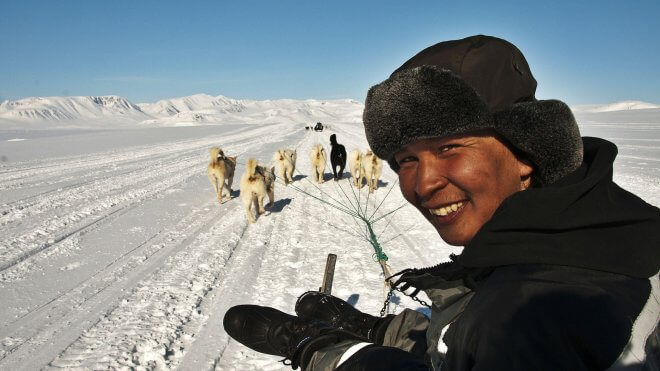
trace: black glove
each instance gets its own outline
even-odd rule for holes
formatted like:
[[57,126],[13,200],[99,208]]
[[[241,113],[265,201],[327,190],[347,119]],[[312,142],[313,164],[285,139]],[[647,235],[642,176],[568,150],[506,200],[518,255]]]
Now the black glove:
[[315,291],[310,291],[301,295],[296,302],[295,309],[296,313],[300,318],[310,320],[318,320],[330,324],[332,327],[347,331],[357,336],[362,339],[378,345],[382,345],[387,327],[394,317],[394,315],[390,315],[385,317],[376,317],[359,311],[343,300],[336,297]]
[[284,361],[289,360],[294,370],[300,365],[304,369],[315,351],[330,345],[346,340],[360,340],[356,336],[347,332],[334,328],[330,324],[317,320],[308,320],[293,316],[270,307],[265,307],[254,305],[239,305],[229,309],[224,316],[223,325],[226,332],[233,338],[242,344],[258,352],[285,357]]

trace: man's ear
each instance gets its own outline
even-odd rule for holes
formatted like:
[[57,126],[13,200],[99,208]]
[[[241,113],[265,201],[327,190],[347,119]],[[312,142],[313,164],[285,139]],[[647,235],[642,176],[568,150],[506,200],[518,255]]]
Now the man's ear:
[[534,168],[532,164],[528,161],[523,159],[518,159],[519,172],[521,184],[521,190],[526,190],[531,186],[532,182],[532,175],[534,172]]

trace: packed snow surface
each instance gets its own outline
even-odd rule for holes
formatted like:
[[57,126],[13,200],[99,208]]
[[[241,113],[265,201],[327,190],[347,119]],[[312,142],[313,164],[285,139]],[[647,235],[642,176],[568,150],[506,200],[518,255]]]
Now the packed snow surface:
[[[461,249],[446,245],[418,212],[406,204],[398,188],[397,176],[385,165],[379,189],[369,196],[367,188],[352,188],[347,171],[339,182],[332,181],[328,164],[323,185],[312,181],[308,154],[314,144],[321,142],[329,153],[329,135],[334,133],[347,150],[368,148],[360,118],[361,104],[353,101],[240,101],[200,95],[149,105],[113,102],[112,109],[133,110],[160,120],[153,128],[135,120],[114,126],[108,117],[63,128],[53,128],[51,120],[15,121],[0,127],[0,299],[0,370],[81,369],[286,370],[278,358],[253,352],[229,338],[222,328],[222,319],[229,306],[246,303],[269,305],[290,313],[299,294],[320,287],[328,253],[338,255],[333,293],[369,313],[379,314],[384,298],[381,268],[373,259],[374,249],[364,238],[365,224],[339,209],[362,209],[376,220],[374,227],[393,270],[438,264]],[[644,122],[625,120],[580,123],[583,134],[603,137],[617,144],[620,152],[615,165],[615,181],[655,206],[660,205],[660,114]],[[269,166],[273,153],[280,147],[299,151],[294,184],[276,184],[274,205],[252,225],[248,223],[238,190],[245,163],[250,156]],[[219,205],[207,177],[208,149],[219,145],[226,154],[239,156],[231,200]],[[172,116],[206,113],[209,125],[173,125]],[[393,314],[407,307],[424,311],[419,304],[399,294],[389,309]],[[304,127],[319,120],[329,127],[322,132],[307,131]]]

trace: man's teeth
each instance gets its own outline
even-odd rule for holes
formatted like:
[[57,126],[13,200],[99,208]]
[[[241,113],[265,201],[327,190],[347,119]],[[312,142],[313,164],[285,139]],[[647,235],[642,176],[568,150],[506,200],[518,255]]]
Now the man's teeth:
[[463,206],[463,202],[460,202],[436,209],[429,209],[429,210],[432,214],[442,216],[446,216],[456,211]]

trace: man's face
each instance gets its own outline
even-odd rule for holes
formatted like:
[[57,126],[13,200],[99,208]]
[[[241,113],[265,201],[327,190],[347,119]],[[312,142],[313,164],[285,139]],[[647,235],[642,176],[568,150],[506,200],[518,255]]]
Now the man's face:
[[434,226],[444,241],[452,245],[463,246],[469,243],[477,232],[492,216],[504,199],[528,186],[533,168],[528,164],[517,159],[507,147],[495,137],[489,134],[474,134],[421,140],[411,143],[395,154],[395,159],[400,166],[399,175],[400,187],[405,198],[418,209]]

